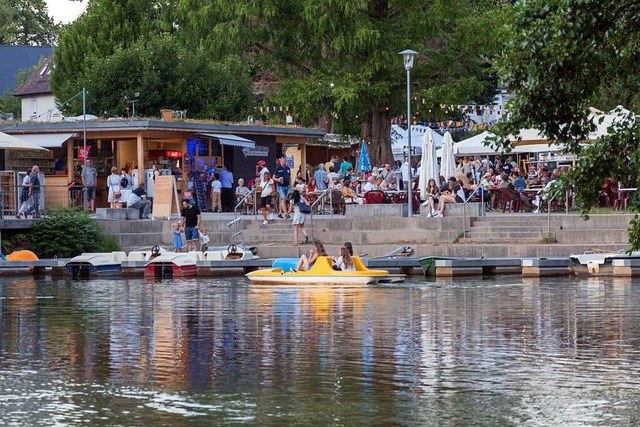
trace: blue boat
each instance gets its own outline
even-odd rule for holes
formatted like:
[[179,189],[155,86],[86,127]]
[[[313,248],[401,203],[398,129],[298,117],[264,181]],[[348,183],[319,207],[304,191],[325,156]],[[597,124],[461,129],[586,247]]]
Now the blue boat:
[[69,260],[65,265],[65,273],[70,275],[74,278],[91,278],[113,276],[119,276],[122,272],[122,262],[127,260],[127,256],[125,252],[111,252],[109,253],[84,253]]

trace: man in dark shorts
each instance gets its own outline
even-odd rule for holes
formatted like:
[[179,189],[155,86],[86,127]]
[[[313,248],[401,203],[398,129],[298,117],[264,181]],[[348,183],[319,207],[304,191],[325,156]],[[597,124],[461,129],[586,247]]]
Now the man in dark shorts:
[[184,227],[187,244],[187,252],[191,251],[192,245],[195,245],[195,250],[199,252],[200,248],[199,230],[201,218],[201,213],[199,207],[195,205],[195,200],[182,200],[183,209],[181,211],[181,226]]

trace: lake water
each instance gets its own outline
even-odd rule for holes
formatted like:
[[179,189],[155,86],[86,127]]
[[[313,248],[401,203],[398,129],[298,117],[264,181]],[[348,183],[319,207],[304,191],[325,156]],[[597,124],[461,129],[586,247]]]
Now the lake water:
[[335,425],[637,425],[640,421],[640,286],[628,280],[598,279],[579,280],[559,279],[525,280],[517,276],[506,278],[427,282],[418,277],[401,286],[341,288],[317,287],[254,287],[241,278],[150,282],[142,279],[85,281],[21,278],[0,278],[0,425]]

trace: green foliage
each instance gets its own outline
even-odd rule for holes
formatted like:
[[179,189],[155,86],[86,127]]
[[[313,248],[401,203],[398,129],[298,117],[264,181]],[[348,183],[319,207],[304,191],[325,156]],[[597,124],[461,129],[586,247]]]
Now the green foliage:
[[[510,117],[501,127],[502,135],[515,134],[522,128],[538,128],[550,139],[567,144],[572,152],[580,154],[577,166],[561,180],[564,187],[572,187],[575,192],[575,199],[585,214],[596,205],[605,179],[612,178],[621,182],[627,187],[637,187],[640,183],[638,167],[640,163],[640,124],[634,115],[619,114],[625,117],[608,129],[609,134],[582,147],[581,143],[595,127],[589,116],[589,106],[609,110],[613,105],[624,104],[631,108],[640,106],[638,95],[640,87],[640,42],[638,2],[616,2],[612,0],[533,0],[516,4],[510,28],[513,35],[499,62],[500,75],[516,95],[510,106]],[[640,249],[640,220],[631,221],[629,236],[633,249]],[[637,212],[640,208],[637,191],[630,200],[630,209]]]
[[121,250],[120,243],[118,237],[113,235],[105,235],[99,249],[102,252],[112,252]]
[[0,44],[33,45],[49,45],[53,43],[55,39],[56,32],[58,28],[54,23],[52,19],[47,12],[47,6],[45,0],[0,0]]
[[342,119],[338,122],[340,130],[349,130],[344,118],[354,118],[356,123],[362,123],[361,136],[372,142],[370,153],[372,163],[379,163],[379,156],[391,157],[389,126],[379,125],[405,112],[406,75],[399,52],[409,47],[420,52],[412,73],[415,96],[428,98],[435,105],[444,102],[470,102],[491,99],[495,91],[495,79],[491,78],[490,59],[503,39],[497,36],[500,26],[499,13],[503,8],[502,2],[459,0],[444,3],[440,1],[333,0],[272,0],[260,2],[253,0],[216,0],[208,2],[205,8],[197,0],[184,0],[179,3],[180,37],[192,44],[201,43],[214,56],[226,52],[246,52],[245,57],[255,65],[257,77],[275,76],[278,83],[272,92],[265,93],[268,102],[295,106],[294,116],[304,124],[313,123],[322,125],[333,116]]
[[63,208],[51,212],[47,217],[35,224],[31,232],[32,247],[39,257],[49,258],[54,257],[64,258],[76,256],[84,252],[96,251],[103,243],[103,233],[100,227],[85,213]]
[[2,238],[2,254],[8,254],[17,250],[30,249],[30,240],[29,236],[21,232],[13,232],[9,230],[4,230]]
[[[59,100],[71,99],[84,86],[88,89],[87,109],[97,115],[122,116],[131,114],[131,105],[125,97],[132,98],[137,91],[141,96],[136,104],[136,115],[158,117],[160,109],[167,108],[188,110],[189,117],[228,120],[236,120],[244,117],[253,101],[247,65],[235,55],[226,55],[214,61],[198,44],[186,46],[179,41],[172,19],[176,9],[172,1],[124,1],[108,0],[90,4],[87,13],[63,32],[56,53],[56,67],[51,78],[52,88]],[[60,106],[66,114],[81,114],[81,101],[78,97],[73,102]]]

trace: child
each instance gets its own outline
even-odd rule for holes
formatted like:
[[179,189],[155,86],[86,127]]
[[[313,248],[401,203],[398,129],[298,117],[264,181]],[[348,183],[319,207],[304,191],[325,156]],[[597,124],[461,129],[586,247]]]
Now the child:
[[222,188],[218,173],[216,173],[212,182],[211,183],[211,200],[212,198],[211,212],[215,212],[217,207],[219,213],[222,211],[221,202],[221,190]]
[[182,231],[183,231],[178,222],[172,224],[173,232],[173,244],[174,252],[181,252],[182,250]]
[[306,184],[304,180],[301,176],[300,176],[296,178],[297,183],[296,181],[295,189],[297,189],[300,193],[304,193],[306,189]]
[[201,252],[205,252],[208,250],[208,246],[210,239],[207,230],[203,228],[199,230],[199,235],[201,247]]

